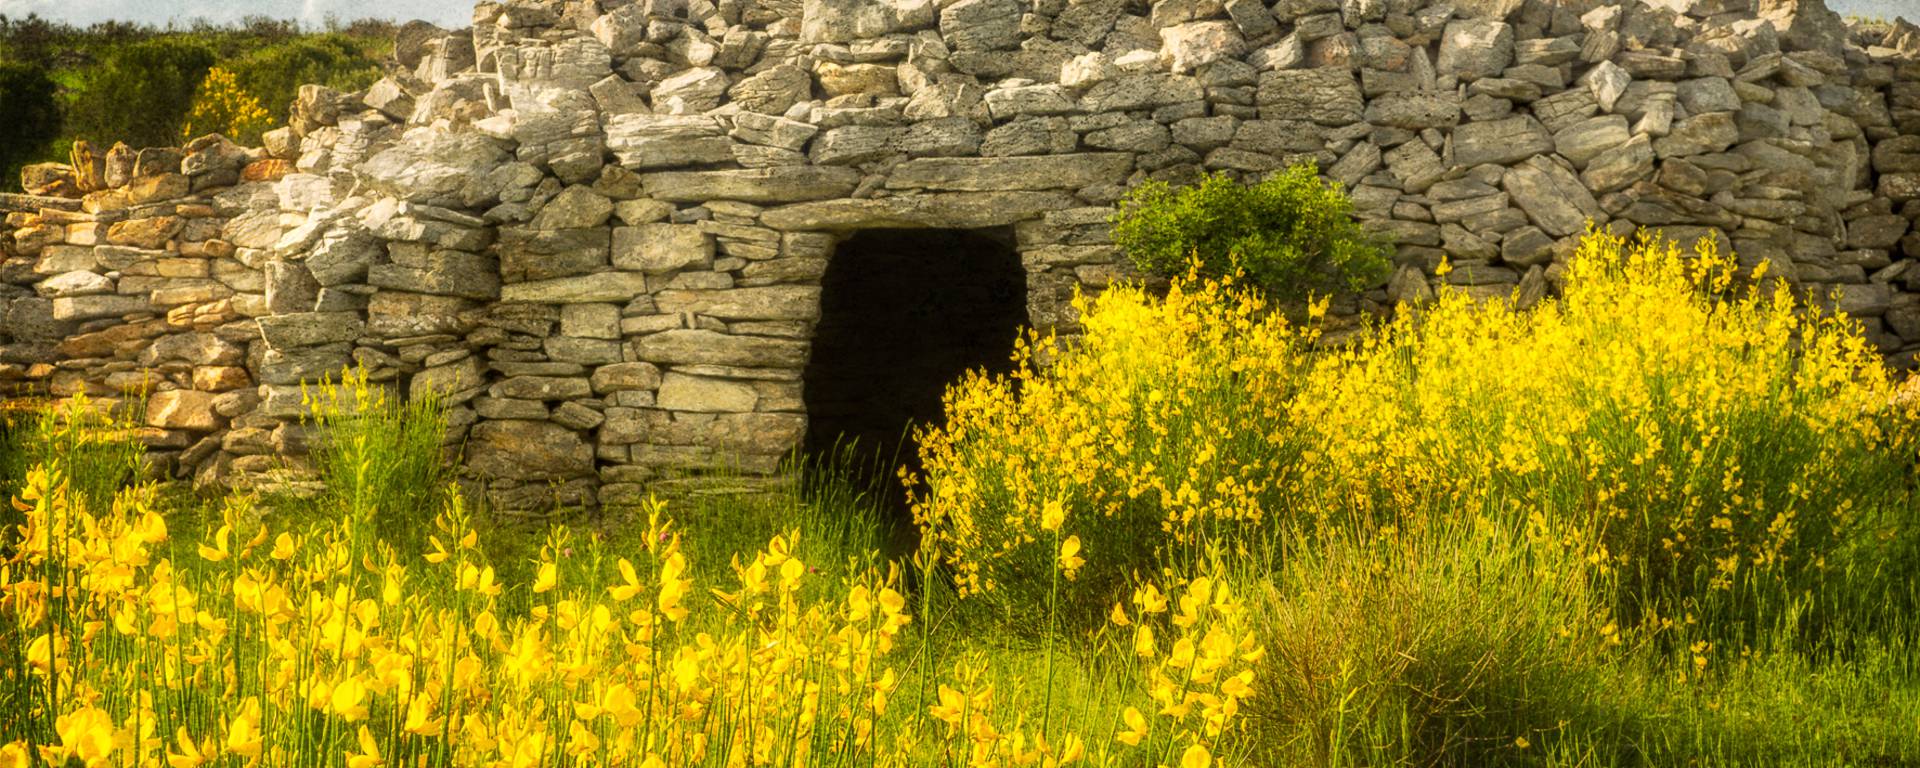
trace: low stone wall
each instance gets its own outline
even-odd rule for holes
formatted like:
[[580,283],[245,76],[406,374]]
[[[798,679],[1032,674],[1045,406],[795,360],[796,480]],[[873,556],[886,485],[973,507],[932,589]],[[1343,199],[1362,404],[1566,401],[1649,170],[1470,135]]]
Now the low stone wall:
[[1442,280],[1486,296],[1546,296],[1586,224],[1716,239],[1856,317],[1895,365],[1912,365],[1920,336],[1920,27],[1848,28],[1815,0],[955,0],[520,0],[478,3],[471,30],[402,29],[390,75],[361,94],[307,87],[265,149],[242,150],[212,139],[171,155],[112,151],[28,173],[35,198],[7,197],[0,376],[71,393],[150,385],[149,417],[179,473],[242,482],[303,451],[298,384],[356,362],[402,393],[441,393],[475,488],[503,508],[621,501],[718,465],[767,473],[806,433],[804,380],[826,267],[839,242],[862,229],[1011,227],[1026,272],[1028,320],[1071,335],[1070,296],[1124,276],[1105,224],[1112,203],[1143,178],[1186,182],[1213,170],[1249,179],[1305,159],[1348,187],[1366,226],[1395,237],[1397,270],[1386,285],[1338,301],[1335,312],[1350,319],[1426,298]]

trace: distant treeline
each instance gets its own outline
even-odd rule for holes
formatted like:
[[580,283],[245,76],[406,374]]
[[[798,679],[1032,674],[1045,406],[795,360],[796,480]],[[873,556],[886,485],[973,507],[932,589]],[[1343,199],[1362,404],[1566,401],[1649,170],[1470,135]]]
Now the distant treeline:
[[77,138],[108,146],[117,141],[136,147],[177,145],[190,136],[218,132],[244,144],[257,144],[262,133],[283,123],[301,84],[320,83],[348,90],[366,87],[380,77],[380,63],[390,52],[394,25],[384,21],[329,22],[322,30],[303,29],[297,22],[253,16],[228,26],[197,22],[184,27],[107,22],[81,27],[30,16],[20,19],[0,15],[0,128],[0,189],[17,189],[19,167],[29,163],[64,159]]

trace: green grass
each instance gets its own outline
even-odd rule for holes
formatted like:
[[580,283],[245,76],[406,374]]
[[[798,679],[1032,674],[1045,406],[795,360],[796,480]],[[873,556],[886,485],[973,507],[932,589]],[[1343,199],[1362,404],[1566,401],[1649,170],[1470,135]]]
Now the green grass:
[[[1222,764],[1353,766],[1537,765],[1542,766],[1920,766],[1920,684],[1909,622],[1854,636],[1842,630],[1814,647],[1792,632],[1765,633],[1755,647],[1694,650],[1689,628],[1658,637],[1629,634],[1608,641],[1601,600],[1552,550],[1524,546],[1524,533],[1491,523],[1439,523],[1416,530],[1280,541],[1275,555],[1223,555],[1235,582],[1248,585],[1269,653],[1236,753],[1222,755]],[[970,669],[1014,710],[1000,715],[1099,733],[1109,732],[1146,683],[1115,632],[1058,633],[1052,643],[1006,629],[1002,617],[966,609],[938,576],[914,583],[921,620],[904,641],[898,698],[922,714],[956,666]],[[844,480],[832,461],[797,466],[804,479],[770,495],[702,497],[657,509],[684,537],[697,585],[726,584],[734,554],[758,550],[772,536],[799,529],[798,557],[829,575],[881,557],[889,537],[877,493]],[[483,550],[506,584],[525,583],[542,545],[568,548],[563,565],[580,578],[598,578],[613,559],[645,549],[648,509],[614,509],[564,518],[565,525],[496,522],[483,527]],[[50,418],[34,429],[13,432],[10,455],[49,458],[58,450],[100,451],[107,461],[61,461],[89,494],[109,493],[129,481],[124,443],[90,447]],[[248,502],[175,492],[158,495],[179,546],[189,546],[222,520],[222,505]],[[725,627],[730,615],[702,594],[685,629]],[[346,495],[327,505],[259,510],[271,515],[352,514]],[[438,460],[373,442],[374,455],[398,463]],[[379,542],[414,558],[427,549],[422,536]],[[409,412],[386,425],[404,433],[432,413]],[[510,616],[529,609],[524,591],[502,605]],[[938,728],[922,716],[901,727]],[[431,494],[437,485],[399,487]],[[182,567],[209,567],[186,555]]]

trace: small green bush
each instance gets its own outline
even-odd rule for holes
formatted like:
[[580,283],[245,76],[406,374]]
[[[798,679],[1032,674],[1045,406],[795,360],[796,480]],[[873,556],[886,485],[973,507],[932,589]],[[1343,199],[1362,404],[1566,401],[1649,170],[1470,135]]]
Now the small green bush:
[[1222,277],[1239,271],[1253,284],[1280,300],[1299,299],[1310,293],[1367,289],[1383,279],[1389,267],[1384,242],[1366,232],[1350,217],[1352,203],[1337,183],[1322,183],[1312,163],[1294,165],[1254,185],[1242,185],[1224,174],[1209,175],[1193,186],[1177,189],[1157,180],[1140,184],[1127,195],[1113,217],[1115,241],[1141,272],[1168,277],[1185,274],[1195,263],[1203,277]]
[[316,431],[311,457],[325,485],[324,509],[341,511],[381,536],[382,540],[404,548],[418,546],[427,524],[448,500],[451,479],[442,446],[446,423],[442,403],[430,394],[405,398],[368,379],[364,369],[344,370],[338,381],[330,377],[303,392],[309,423]]

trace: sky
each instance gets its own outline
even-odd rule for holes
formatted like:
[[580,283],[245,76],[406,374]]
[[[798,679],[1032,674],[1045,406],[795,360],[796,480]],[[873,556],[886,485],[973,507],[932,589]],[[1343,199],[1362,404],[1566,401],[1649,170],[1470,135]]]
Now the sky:
[[[293,18],[310,24],[322,23],[330,13],[343,20],[369,17],[399,20],[424,19],[445,27],[461,27],[469,24],[472,0],[0,0],[0,14],[17,17],[35,13],[47,18],[83,24],[112,19],[157,23],[173,20],[186,21],[198,17],[217,22],[232,21],[248,15],[263,15],[278,18]],[[1903,16],[1920,22],[1920,0],[1828,0],[1829,6],[1842,13],[1888,17]]]

